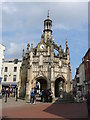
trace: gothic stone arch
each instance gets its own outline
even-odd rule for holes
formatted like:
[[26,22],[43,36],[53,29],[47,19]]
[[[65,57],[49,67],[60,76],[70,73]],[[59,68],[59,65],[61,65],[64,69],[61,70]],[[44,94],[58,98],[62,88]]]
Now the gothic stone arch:
[[65,77],[64,79],[63,75],[58,75],[56,79],[55,80],[55,97],[61,97],[59,96],[65,92]]
[[42,73],[40,73],[35,77],[34,78],[32,81],[33,86],[31,87],[35,87],[37,80],[40,84],[40,90],[45,89],[47,89],[48,85],[48,81],[46,76],[41,72]]

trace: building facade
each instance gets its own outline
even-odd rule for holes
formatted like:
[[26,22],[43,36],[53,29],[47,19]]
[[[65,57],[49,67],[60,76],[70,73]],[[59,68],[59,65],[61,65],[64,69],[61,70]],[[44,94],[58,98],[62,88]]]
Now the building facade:
[[90,89],[90,47],[83,58],[85,69],[85,80],[86,92],[89,88]]
[[75,77],[73,81],[73,89],[76,93],[77,95],[79,91],[81,94],[81,95],[85,96],[84,95],[86,94],[85,83],[85,73],[84,62],[82,60],[82,63],[78,66],[80,67],[76,68],[76,72]]
[[14,87],[18,86],[18,83],[20,79],[19,76],[20,78],[20,72],[21,60],[15,59],[7,59],[9,60],[4,60],[3,66],[2,77],[2,87],[6,87],[4,88],[10,87]]
[[[22,59],[22,63],[20,71],[20,76],[19,89],[19,93],[20,97],[25,97],[23,98],[29,99],[30,97],[30,92],[33,87],[35,87],[37,81],[40,85],[40,91],[42,90],[51,88],[51,90],[53,93],[53,97],[60,97],[60,93],[70,93],[72,90],[72,81],[71,74],[70,57],[68,43],[67,39],[66,42],[66,46],[65,50],[63,50],[61,45],[57,45],[54,40],[52,34],[52,21],[49,17],[49,14],[46,19],[44,21],[44,28],[42,36],[41,34],[41,39],[39,43],[38,43],[36,47],[33,47],[33,43],[32,42],[31,47],[28,43],[26,53],[23,48]],[[55,53],[55,49],[58,53],[58,54]],[[63,92],[60,92],[61,91]]]
[[0,91],[1,93],[2,85],[1,87],[2,75],[2,71],[4,58],[5,46],[1,44],[0,45]]
[[75,77],[73,81],[73,90],[75,90],[77,95],[78,91],[82,91],[81,92],[84,97],[85,95],[90,88],[90,48],[89,48],[85,55],[82,59],[82,63],[80,64],[78,68],[76,68],[76,72]]

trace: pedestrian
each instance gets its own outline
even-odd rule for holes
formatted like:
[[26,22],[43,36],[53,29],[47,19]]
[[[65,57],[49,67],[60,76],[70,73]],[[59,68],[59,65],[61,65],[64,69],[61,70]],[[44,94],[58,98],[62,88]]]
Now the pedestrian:
[[8,96],[9,98],[10,91],[9,86],[8,89]]
[[15,96],[15,87],[14,89],[14,98]]
[[43,90],[40,91],[41,102],[43,102]]
[[34,88],[34,104],[36,104],[36,97],[37,91],[35,87]]
[[30,93],[30,103],[33,104],[34,102],[34,92],[33,87]]
[[39,93],[39,83],[40,82],[36,81],[36,89],[38,95]]
[[49,91],[49,96],[50,100],[48,101],[52,102],[52,92],[50,88]]
[[7,101],[7,97],[8,89],[6,87],[5,92],[5,104]]
[[14,93],[15,94],[14,92],[14,87],[12,91],[14,97],[15,97]]
[[47,89],[45,89],[45,102],[48,102],[49,92],[49,90]]
[[1,93],[2,91],[2,97],[6,96],[5,95],[5,88],[3,86]]
[[17,100],[17,96],[18,88],[16,86],[15,92],[16,102]]
[[12,95],[12,88],[10,88],[10,92]]
[[85,98],[86,96],[86,101],[88,113],[89,118],[90,116],[90,90],[88,90],[86,95]]

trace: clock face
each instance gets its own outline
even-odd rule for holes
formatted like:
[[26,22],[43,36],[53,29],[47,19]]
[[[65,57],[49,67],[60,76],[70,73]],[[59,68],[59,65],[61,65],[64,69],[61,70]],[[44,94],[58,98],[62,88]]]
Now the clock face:
[[40,49],[44,49],[44,44],[41,44],[40,47]]

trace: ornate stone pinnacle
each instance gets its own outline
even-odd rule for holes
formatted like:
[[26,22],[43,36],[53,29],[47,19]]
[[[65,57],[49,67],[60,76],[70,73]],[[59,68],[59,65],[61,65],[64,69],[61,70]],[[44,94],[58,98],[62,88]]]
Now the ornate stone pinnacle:
[[29,49],[30,46],[28,42],[27,46]]
[[50,10],[48,10],[48,13],[47,18],[49,18],[49,14]]
[[68,48],[68,42],[66,38],[66,48]]
[[24,48],[22,51],[22,57],[24,57]]

